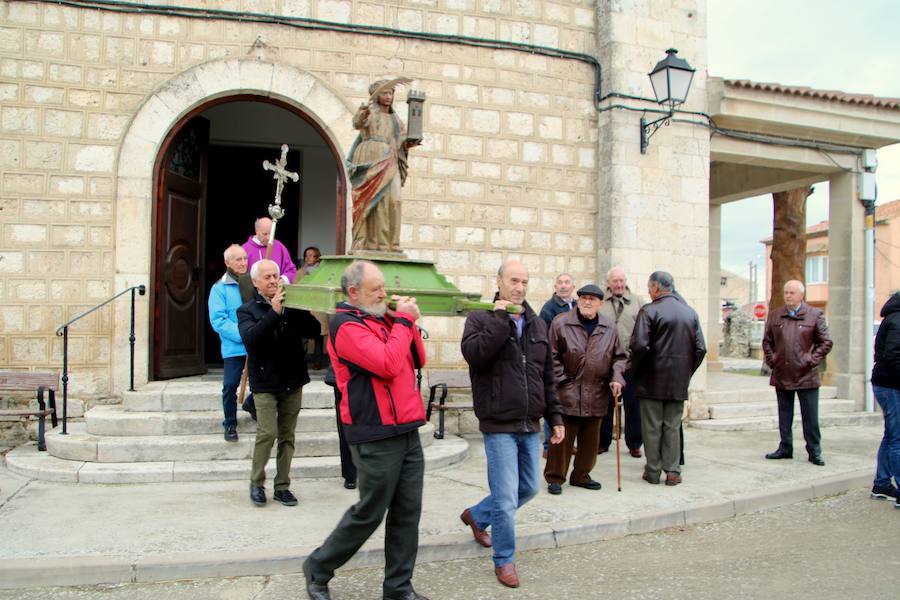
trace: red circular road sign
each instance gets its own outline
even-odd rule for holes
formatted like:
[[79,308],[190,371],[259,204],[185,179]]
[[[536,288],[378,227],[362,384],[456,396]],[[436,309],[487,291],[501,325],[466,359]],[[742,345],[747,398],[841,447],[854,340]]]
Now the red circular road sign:
[[754,305],[753,312],[754,316],[758,319],[762,319],[765,318],[767,311],[767,306],[763,303],[757,303]]

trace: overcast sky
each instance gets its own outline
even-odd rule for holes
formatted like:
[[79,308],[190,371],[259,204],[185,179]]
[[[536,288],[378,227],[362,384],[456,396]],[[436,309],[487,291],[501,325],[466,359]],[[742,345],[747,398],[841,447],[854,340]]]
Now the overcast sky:
[[[708,41],[709,75],[714,76],[784,84],[900,98],[900,78],[896,64],[900,54],[900,0],[752,0],[708,0]],[[750,259],[761,262],[765,249],[758,240],[771,235],[772,217],[771,194],[727,204],[722,209],[722,267],[746,276]],[[900,144],[878,151],[878,204],[900,199],[900,148]],[[815,192],[807,201],[807,224],[813,224],[828,218],[828,182],[815,185]]]

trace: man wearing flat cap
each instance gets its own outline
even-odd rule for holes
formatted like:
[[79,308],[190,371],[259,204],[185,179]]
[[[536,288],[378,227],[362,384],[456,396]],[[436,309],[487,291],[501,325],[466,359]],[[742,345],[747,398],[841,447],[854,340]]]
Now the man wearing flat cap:
[[[604,293],[596,284],[588,284],[579,289],[576,309],[555,317],[550,328],[550,338],[555,384],[565,428],[565,436],[562,444],[551,445],[544,472],[549,494],[561,494],[576,443],[579,448],[592,449],[597,447],[601,422],[608,412],[610,394],[619,395],[625,383],[623,373],[626,367],[626,351],[619,338],[615,322],[598,312],[603,302]],[[591,478],[590,472],[595,465],[597,456],[595,451],[576,453],[569,485],[595,491],[601,489],[601,483]]]

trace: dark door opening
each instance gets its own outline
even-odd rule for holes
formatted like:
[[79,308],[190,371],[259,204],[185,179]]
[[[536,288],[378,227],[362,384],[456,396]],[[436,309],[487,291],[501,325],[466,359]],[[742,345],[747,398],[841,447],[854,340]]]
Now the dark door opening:
[[[262,169],[263,160],[276,161],[280,155],[280,146],[268,147],[210,146],[210,171],[205,224],[206,238],[205,251],[206,261],[205,265],[206,284],[204,297],[208,298],[213,284],[221,278],[225,270],[223,252],[231,244],[243,245],[254,232],[254,223],[257,218],[267,216],[268,207],[274,200],[275,182],[270,171]],[[276,238],[290,251],[293,261],[298,265],[300,213],[302,188],[299,184],[287,182],[282,193],[282,205],[286,216],[276,226]],[[206,365],[211,366],[221,365],[220,339],[206,319],[204,344]],[[290,150],[287,156],[287,169],[298,173],[302,160],[301,151]]]
[[275,99],[241,95],[209,101],[187,114],[173,128],[163,143],[155,168],[156,198],[154,227],[155,253],[152,279],[152,331],[150,372],[154,380],[200,374],[222,363],[219,338],[208,323],[208,293],[225,271],[223,252],[231,243],[243,244],[254,232],[254,219],[267,215],[276,188],[272,173],[262,168],[263,160],[276,161],[282,144],[289,144],[288,169],[300,173],[300,183],[287,183],[281,197],[286,216],[279,222],[275,237],[289,249],[296,265],[305,246],[317,245],[324,254],[344,253],[346,174],[338,151],[315,121],[304,113]]

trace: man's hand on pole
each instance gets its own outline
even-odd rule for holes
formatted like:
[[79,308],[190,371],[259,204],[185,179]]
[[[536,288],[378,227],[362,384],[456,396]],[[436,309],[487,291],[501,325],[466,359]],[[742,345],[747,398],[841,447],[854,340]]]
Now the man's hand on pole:
[[283,314],[284,310],[283,302],[285,297],[285,290],[280,279],[279,282],[278,289],[275,294],[271,300],[271,304],[274,311],[279,314]]
[[417,319],[421,318],[421,314],[416,302],[416,298],[403,296],[393,295],[390,299],[396,303],[396,308],[393,312],[388,309],[392,317],[395,312],[405,313]]

